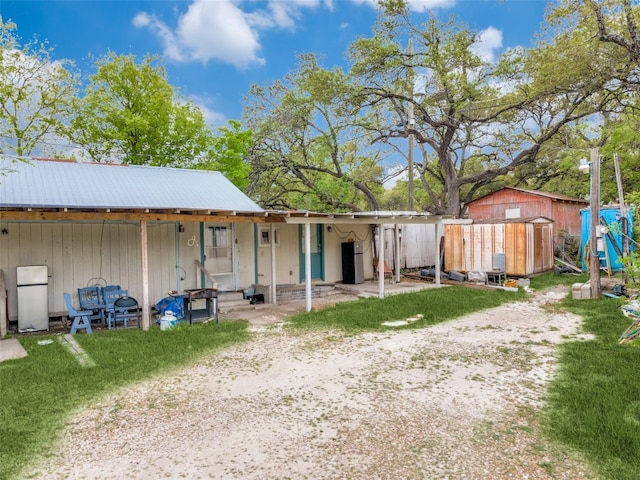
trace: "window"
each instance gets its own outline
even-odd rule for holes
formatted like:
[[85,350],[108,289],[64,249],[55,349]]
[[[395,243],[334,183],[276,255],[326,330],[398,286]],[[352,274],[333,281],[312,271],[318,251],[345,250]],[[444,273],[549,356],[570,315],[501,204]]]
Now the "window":
[[[259,246],[271,246],[271,229],[262,227],[259,230]],[[275,246],[279,246],[279,229],[274,229],[273,233],[274,235],[274,242]]]
[[210,246],[207,253],[208,257],[216,258],[225,257],[227,256],[227,249],[229,245],[228,238],[228,230],[226,226],[215,226],[209,227],[210,237]]

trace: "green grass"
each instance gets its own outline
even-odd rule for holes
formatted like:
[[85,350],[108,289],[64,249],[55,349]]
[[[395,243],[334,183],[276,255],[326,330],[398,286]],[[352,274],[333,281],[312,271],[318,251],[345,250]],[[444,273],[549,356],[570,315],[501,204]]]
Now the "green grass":
[[618,339],[632,321],[623,316],[620,309],[621,301],[605,298],[594,300],[564,300],[563,307],[584,318],[584,330],[595,335],[595,340],[582,342],[572,341],[560,346],[560,372],[550,387],[545,419],[546,431],[550,437],[574,448],[585,455],[599,471],[602,478],[620,480],[635,480],[640,478],[640,344],[618,345]]
[[559,285],[571,286],[575,283],[585,283],[589,281],[589,273],[575,274],[568,273],[558,274],[553,272],[549,272],[544,274],[535,276],[530,279],[530,287],[535,290],[542,290]]
[[[54,336],[26,336],[19,339],[30,354],[25,358],[0,363],[0,479],[13,478],[35,453],[46,452],[54,443],[70,415],[77,409],[116,388],[196,360],[202,353],[249,339],[244,321],[218,324],[199,325],[163,332],[156,328],[146,332],[135,329],[96,332],[91,335],[75,335],[76,339],[96,363],[96,367],[82,368],[58,342],[41,346],[38,341]],[[550,387],[545,416],[545,430],[550,439],[569,445],[586,457],[605,479],[623,480],[640,479],[640,382],[637,375],[640,362],[640,344],[620,346],[616,341],[631,322],[620,311],[621,300],[608,299],[565,301],[559,306],[584,317],[584,331],[596,335],[593,341],[570,341],[560,346],[560,371]],[[407,294],[338,303],[333,307],[290,317],[291,328],[340,329],[351,334],[367,331],[424,327],[505,303],[526,299],[526,293],[453,286]],[[545,274],[531,279],[531,288],[540,290],[560,284],[569,285],[588,280],[587,276]],[[423,318],[404,327],[385,327],[381,322],[407,319],[422,313]]]
[[[129,329],[95,332],[91,335],[80,334],[73,337],[96,363],[96,367],[82,367],[52,335],[20,337],[20,341],[29,354],[26,358],[0,362],[0,479],[14,478],[34,454],[45,452],[52,446],[69,416],[74,410],[116,388],[193,361],[206,352],[247,340],[249,336],[246,322],[229,322],[218,324],[184,325],[170,331]],[[38,341],[54,338],[54,343],[40,346]]]
[[[338,303],[332,307],[290,317],[289,322],[290,327],[312,329],[333,328],[352,333],[368,331],[377,331],[419,328],[438,323],[464,315],[468,313],[498,306],[505,303],[524,299],[526,295],[521,291],[488,290],[458,286],[451,286],[444,288],[423,290],[419,292],[394,295],[382,299],[372,298]],[[424,315],[421,319],[401,327],[390,327],[382,325],[382,322],[404,320],[419,314]]]

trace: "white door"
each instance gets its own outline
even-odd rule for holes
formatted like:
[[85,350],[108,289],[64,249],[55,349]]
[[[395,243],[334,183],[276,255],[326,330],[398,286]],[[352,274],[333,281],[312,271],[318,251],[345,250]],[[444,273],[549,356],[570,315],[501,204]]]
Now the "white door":
[[219,290],[226,291],[235,290],[235,278],[234,267],[235,263],[234,254],[234,235],[232,224],[207,224],[205,231],[205,268],[214,278]]

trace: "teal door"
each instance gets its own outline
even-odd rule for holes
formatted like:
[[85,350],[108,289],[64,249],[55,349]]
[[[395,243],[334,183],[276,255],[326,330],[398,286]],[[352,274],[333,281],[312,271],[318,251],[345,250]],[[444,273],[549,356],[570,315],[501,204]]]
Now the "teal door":
[[[324,224],[319,224],[315,225],[310,225],[310,238],[311,276],[311,280],[324,280],[324,230]],[[304,282],[305,278],[305,256],[304,225],[299,225],[299,241],[300,263],[300,282]]]

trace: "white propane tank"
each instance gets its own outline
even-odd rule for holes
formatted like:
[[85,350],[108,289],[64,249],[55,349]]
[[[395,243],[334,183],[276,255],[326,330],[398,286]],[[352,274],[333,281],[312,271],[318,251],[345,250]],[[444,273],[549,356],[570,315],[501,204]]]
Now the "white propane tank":
[[172,328],[175,327],[176,323],[176,318],[171,310],[166,310],[164,315],[160,318],[160,329],[163,330],[167,330]]

